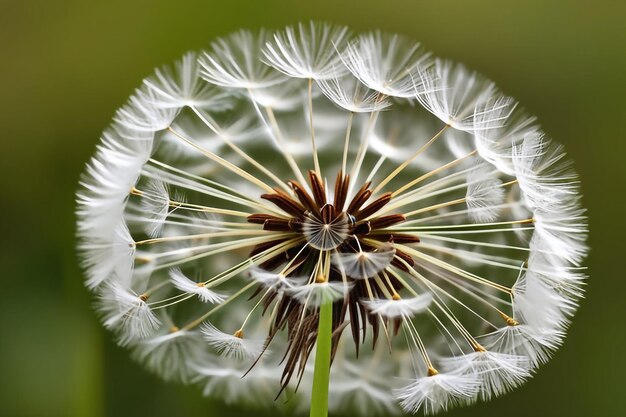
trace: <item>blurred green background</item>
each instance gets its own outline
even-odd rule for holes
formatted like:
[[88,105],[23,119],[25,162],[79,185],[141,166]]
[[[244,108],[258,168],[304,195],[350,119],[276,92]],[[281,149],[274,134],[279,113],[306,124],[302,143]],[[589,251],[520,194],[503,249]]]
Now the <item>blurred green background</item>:
[[531,0],[512,2],[501,1],[340,0],[292,1],[250,0],[211,1],[111,0],[104,2],[69,0],[0,1],[0,121],[2,201],[0,256],[3,283],[0,287],[0,416],[14,417],[189,416],[250,415],[250,411],[204,399],[196,388],[166,384],[131,361],[126,351],[115,346],[97,321],[74,254],[74,195],[78,177],[114,111],[154,67],[175,60],[186,50],[206,47],[211,39],[239,28],[278,28],[312,18],[348,24],[357,32],[376,28],[411,35],[440,56],[456,59],[494,79],[503,90],[519,99],[531,113],[537,114],[549,135],[565,144],[581,175],[591,227],[588,294],[574,322],[565,346],[525,387],[489,403],[452,411],[455,416],[626,416],[624,347],[626,343],[624,255],[626,185],[626,1],[599,0],[591,2]]

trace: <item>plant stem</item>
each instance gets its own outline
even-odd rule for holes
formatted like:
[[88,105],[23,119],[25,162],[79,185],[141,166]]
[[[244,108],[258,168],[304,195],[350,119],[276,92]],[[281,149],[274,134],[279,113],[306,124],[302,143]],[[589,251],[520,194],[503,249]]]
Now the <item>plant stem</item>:
[[310,417],[328,417],[328,400],[330,369],[332,334],[332,301],[325,301],[320,307],[318,327],[316,353],[314,367],[313,385],[312,392],[310,412]]

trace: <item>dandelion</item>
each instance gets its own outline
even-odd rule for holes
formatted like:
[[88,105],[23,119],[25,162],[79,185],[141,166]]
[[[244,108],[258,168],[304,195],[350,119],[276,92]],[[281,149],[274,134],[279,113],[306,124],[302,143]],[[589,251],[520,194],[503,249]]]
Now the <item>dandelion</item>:
[[439,59],[409,38],[376,32],[354,36],[344,27],[310,22],[274,33],[241,31],[214,42],[208,51],[187,54],[173,66],[156,69],[116,114],[81,179],[77,202],[79,248],[88,287],[96,293],[104,324],[144,365],[169,380],[200,385],[206,395],[258,405],[291,403],[293,409],[310,408],[311,416],[326,416],[328,409],[358,412],[435,412],[500,395],[522,384],[560,345],[583,292],[586,222],[576,174],[562,147],[549,140],[534,119],[491,81],[461,65]]

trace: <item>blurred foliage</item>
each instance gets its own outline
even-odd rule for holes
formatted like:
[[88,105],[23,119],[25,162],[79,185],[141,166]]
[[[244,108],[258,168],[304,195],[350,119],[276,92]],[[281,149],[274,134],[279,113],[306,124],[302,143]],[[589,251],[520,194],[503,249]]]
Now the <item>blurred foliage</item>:
[[187,416],[250,415],[249,409],[206,400],[197,389],[164,383],[133,362],[124,350],[116,347],[96,319],[74,255],[74,195],[78,178],[102,131],[115,111],[153,67],[176,60],[185,50],[205,48],[211,40],[238,28],[277,27],[313,19],[349,24],[356,31],[379,29],[407,34],[419,40],[438,55],[458,60],[494,79],[503,90],[519,99],[531,113],[537,114],[548,134],[565,144],[582,177],[591,228],[588,295],[573,324],[566,343],[553,360],[522,388],[493,402],[451,412],[458,416],[620,416],[626,415],[623,378],[626,371],[622,351],[626,341],[623,322],[625,283],[621,262],[624,251],[625,166],[622,158],[626,153],[626,75],[626,2],[599,0],[593,2],[529,0],[522,2],[447,0],[425,2],[420,0],[214,1],[114,0],[104,1],[56,0],[1,1],[0,6],[0,94],[2,213],[0,262],[3,282],[0,306],[0,415],[13,417]]

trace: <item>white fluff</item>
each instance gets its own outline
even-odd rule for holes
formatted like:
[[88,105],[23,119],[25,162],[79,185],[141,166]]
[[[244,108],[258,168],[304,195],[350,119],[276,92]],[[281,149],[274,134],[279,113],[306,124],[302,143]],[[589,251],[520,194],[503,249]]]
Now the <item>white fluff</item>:
[[522,383],[531,376],[528,358],[521,356],[501,353],[490,351],[480,351],[449,358],[443,359],[442,364],[446,372],[453,373],[459,375],[472,376],[477,375],[480,379],[480,384],[477,395],[483,400],[487,400],[494,396],[498,396],[507,392]]
[[264,344],[262,340],[247,339],[243,335],[240,337],[234,334],[230,334],[223,332],[210,323],[206,322],[201,326],[201,331],[204,338],[220,355],[242,361],[246,359],[255,359],[260,355],[263,350]]
[[134,347],[133,355],[149,369],[160,375],[166,380],[188,383],[195,372],[191,365],[206,361],[208,357],[205,342],[198,331],[180,330],[175,328],[167,333],[155,336],[139,341]]
[[349,43],[345,50],[341,55],[342,61],[354,76],[360,80],[363,84],[372,89],[393,97],[412,97],[417,93],[423,93],[429,76],[426,72],[419,77],[414,77],[413,74],[428,66],[430,54],[424,51],[419,44],[397,35],[382,34],[380,31],[359,36],[357,40]]
[[284,274],[268,271],[256,266],[252,266],[249,271],[251,278],[261,284],[266,288],[279,289],[291,288],[299,282],[303,282],[304,278],[299,277],[297,278],[284,276]]
[[347,70],[341,64],[340,56],[335,49],[341,50],[349,35],[348,27],[310,22],[308,26],[301,23],[296,27],[287,27],[284,31],[275,33],[272,41],[268,42],[263,53],[265,62],[290,77],[318,80],[334,77]]
[[291,288],[286,289],[287,293],[298,300],[300,303],[305,304],[310,308],[318,307],[324,303],[329,302],[333,302],[344,297],[347,292],[350,288],[350,285],[342,282],[306,283],[306,281],[300,285],[296,285]]
[[552,144],[541,131],[525,134],[523,142],[513,148],[513,164],[518,181],[528,205],[532,208],[554,208],[575,202],[579,195],[579,182],[576,174],[573,170],[572,160],[568,160],[562,146]]
[[86,238],[94,237],[98,238],[109,233],[112,228],[116,227],[122,216],[129,192],[138,180],[142,167],[150,156],[152,150],[153,134],[149,132],[140,132],[131,130],[115,122],[103,134],[95,155],[90,161],[81,177],[79,190],[77,196],[78,236]]
[[170,126],[173,121],[179,113],[180,108],[163,106],[157,93],[152,89],[145,86],[136,90],[134,95],[130,97],[126,105],[119,109],[116,113],[114,120],[127,128],[138,131],[155,132],[163,130]]
[[144,227],[147,234],[153,238],[160,236],[163,225],[166,220],[169,213],[170,205],[170,198],[167,183],[159,179],[155,179],[148,182],[144,189],[142,189],[143,193],[141,196],[141,208],[147,219]]
[[[333,386],[329,393],[329,408],[336,410],[350,413],[349,415],[358,415],[363,416],[396,414],[399,410],[394,400],[389,380],[383,376],[383,371],[390,372],[393,367],[388,363],[370,363],[364,365],[345,357],[341,358],[337,355],[333,364],[330,376]],[[307,384],[306,389],[308,389],[310,384]],[[309,372],[313,374],[313,368]]]
[[508,325],[497,330],[482,337],[481,340],[486,348],[490,350],[511,355],[524,357],[528,358],[531,366],[535,368],[549,360],[554,350],[558,348],[562,342],[564,335],[563,331],[556,329],[534,327],[526,324],[519,324],[517,325]]
[[474,373],[463,374],[445,373],[439,373],[435,375],[422,377],[418,378],[408,385],[395,391],[395,396],[399,400],[402,407],[406,412],[415,413],[421,410],[426,414],[431,415],[446,410],[452,406],[462,404],[467,404],[472,402],[476,396],[481,382],[479,376]]
[[177,268],[170,269],[170,279],[173,285],[178,289],[186,293],[198,295],[199,300],[205,303],[217,304],[222,302],[226,298],[225,295],[219,293],[211,290],[201,283],[193,281],[183,274],[181,270]]
[[446,60],[436,59],[434,67],[434,76],[424,76],[419,80],[425,85],[425,93],[415,95],[419,102],[429,111],[445,123],[459,130],[470,131],[475,130],[474,119],[474,113],[476,109],[480,109],[497,91],[493,82],[474,72],[470,72],[465,66]]
[[143,82],[154,94],[154,104],[159,108],[180,108],[185,106],[205,108],[215,111],[225,110],[231,106],[230,94],[220,91],[210,84],[203,81],[199,76],[198,54],[194,52],[188,52],[172,67],[166,66],[156,70],[153,76],[146,78]]
[[541,239],[534,239],[531,243],[531,252],[528,261],[528,270],[532,272],[536,278],[540,280],[566,297],[573,300],[577,300],[583,297],[586,276],[583,268],[574,266],[569,262],[553,253],[549,247],[543,243]]
[[504,189],[501,187],[502,183],[497,177],[492,167],[485,165],[480,165],[470,170],[467,175],[467,181],[466,204],[468,208],[468,213],[471,219],[476,223],[486,223],[494,221],[498,216],[500,210],[499,206],[504,202]]
[[426,293],[411,298],[393,299],[383,299],[363,300],[362,303],[367,307],[371,314],[377,314],[389,318],[411,317],[427,310],[432,301],[432,294]]
[[365,279],[372,278],[387,268],[393,260],[395,255],[395,248],[389,244],[370,252],[361,251],[352,253],[337,252],[333,254],[333,261],[338,268],[348,276],[355,279]]
[[277,111],[288,111],[300,107],[304,95],[300,80],[290,80],[278,84],[254,89],[249,91],[250,98],[262,108],[269,107]]
[[564,296],[558,291],[548,284],[543,281],[535,274],[531,271],[526,271],[517,281],[513,287],[513,309],[515,319],[525,324],[528,324],[536,328],[561,329],[567,326],[569,322],[568,317],[576,310],[576,302]]
[[515,175],[515,169],[513,161],[513,148],[520,145],[528,135],[534,135],[538,130],[535,117],[529,116],[521,109],[513,98],[497,94],[487,99],[481,107],[474,110],[472,132],[474,136],[474,145],[483,159],[497,167],[502,172],[508,175]]
[[121,345],[125,345],[133,343],[146,338],[153,334],[159,327],[160,321],[152,311],[144,299],[143,299],[131,289],[127,288],[116,282],[113,282],[105,286],[99,295],[98,308],[103,315],[104,323],[105,327],[115,330],[118,335],[118,340]]
[[269,39],[267,32],[262,30],[255,34],[246,30],[242,30],[220,39],[211,44],[211,51],[203,53],[198,62],[202,68],[200,72],[202,77],[210,83],[225,87],[243,89],[253,89],[267,87],[277,84],[285,80],[285,76],[261,61],[262,49]]
[[534,224],[535,228],[531,246],[538,245],[542,247],[549,248],[550,252],[578,266],[586,254],[588,250],[586,243],[587,231],[586,218],[584,214],[585,210],[581,208],[578,204],[568,205],[566,205],[554,210],[550,209],[537,209],[534,213]]
[[473,117],[473,122],[471,131],[484,136],[487,132],[502,128],[506,126],[509,118],[518,104],[513,98],[505,96],[499,94],[495,94],[487,99],[480,101],[474,110]]
[[134,260],[136,248],[127,226],[123,221],[119,221],[117,225],[112,229],[100,231],[97,235],[82,238],[78,245],[78,250],[82,258],[81,264],[86,270],[88,277],[86,284],[89,288],[95,288],[99,286],[104,282],[109,282],[113,280],[128,285],[130,282],[134,264]]
[[335,77],[323,80],[318,80],[318,85],[325,96],[336,105],[348,111],[355,113],[368,113],[382,110],[390,106],[391,102],[383,98],[380,93],[365,86],[357,79],[350,75]]
[[203,395],[214,397],[228,404],[240,404],[245,403],[255,407],[264,406],[272,406],[276,404],[274,400],[277,392],[276,383],[281,377],[282,369],[274,363],[267,363],[262,359],[242,378],[248,370],[249,365],[233,360],[222,357],[216,357],[209,361],[198,364],[193,367],[195,374],[193,381],[201,385]]

